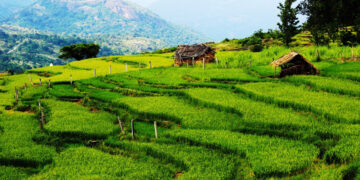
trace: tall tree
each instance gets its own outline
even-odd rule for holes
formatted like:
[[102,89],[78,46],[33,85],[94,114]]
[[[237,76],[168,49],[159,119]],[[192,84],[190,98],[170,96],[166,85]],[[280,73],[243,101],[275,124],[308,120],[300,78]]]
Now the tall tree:
[[292,40],[292,37],[298,33],[299,31],[299,25],[298,27],[299,21],[297,17],[298,10],[296,8],[292,8],[293,3],[297,0],[285,0],[285,4],[281,3],[279,4],[278,9],[280,10],[280,14],[278,16],[282,22],[278,23],[278,26],[283,35],[282,39],[283,39],[284,44],[288,47]]
[[83,44],[77,44],[66,46],[60,49],[60,53],[59,58],[66,60],[71,59],[81,60],[84,59],[92,58],[96,57],[100,50],[100,46],[96,44],[91,43],[89,44],[81,43]]

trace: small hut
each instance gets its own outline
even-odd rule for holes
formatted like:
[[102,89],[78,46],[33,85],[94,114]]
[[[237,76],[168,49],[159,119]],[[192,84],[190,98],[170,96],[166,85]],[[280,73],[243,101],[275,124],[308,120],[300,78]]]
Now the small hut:
[[272,65],[276,68],[280,66],[281,68],[280,78],[287,76],[296,75],[302,75],[300,74],[307,75],[315,75],[319,73],[319,70],[309,61],[303,56],[300,54],[296,52],[290,52],[290,53],[273,62],[272,62],[271,66]]
[[189,64],[195,64],[201,62],[202,64],[203,59],[205,59],[205,63],[215,62],[215,51],[208,46],[204,44],[200,44],[198,45],[182,45],[178,46],[175,56],[175,65],[180,66],[188,63]]

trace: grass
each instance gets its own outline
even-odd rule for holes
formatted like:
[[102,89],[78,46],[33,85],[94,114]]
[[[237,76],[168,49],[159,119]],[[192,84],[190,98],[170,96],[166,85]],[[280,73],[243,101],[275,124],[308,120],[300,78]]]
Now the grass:
[[49,117],[48,122],[45,126],[45,129],[50,132],[58,135],[73,136],[78,136],[99,138],[103,138],[114,131],[117,127],[112,123],[116,121],[116,116],[105,112],[90,112],[90,110],[79,105],[73,103],[63,102],[52,100],[43,100],[43,103],[49,108],[48,117]]
[[61,99],[79,99],[84,97],[85,96],[79,93],[74,91],[74,87],[70,85],[54,85],[52,88],[51,92],[50,90],[50,95],[54,96]]
[[287,81],[295,84],[298,85],[304,84],[310,86],[312,89],[325,91],[328,92],[342,94],[353,96],[360,96],[360,83],[349,80],[328,77],[314,76],[292,76],[284,79],[284,81]]
[[359,137],[347,137],[349,138],[344,138],[338,142],[338,143],[335,147],[331,149],[325,154],[325,158],[328,163],[334,163],[332,162],[341,163],[346,163],[353,160],[358,159],[360,156],[360,152]]
[[171,177],[170,172],[156,164],[143,162],[140,160],[136,160],[122,156],[117,155],[115,156],[93,149],[84,147],[74,147],[66,150],[55,157],[54,162],[50,167],[39,174],[28,179],[100,179],[159,179],[163,178],[170,179],[166,177]]
[[18,180],[25,179],[29,176],[26,171],[20,168],[13,167],[9,166],[0,166],[0,179],[5,179]]
[[251,164],[256,177],[283,175],[289,175],[297,171],[302,170],[312,164],[318,153],[318,149],[312,145],[307,145],[300,142],[281,139],[279,138],[272,138],[264,136],[248,135],[226,131],[215,131],[193,130],[178,130],[170,133],[167,135],[184,141],[190,141],[199,143],[208,147],[218,147],[226,151],[239,153],[248,158]]
[[16,113],[13,114],[6,114],[0,115],[0,127],[3,127],[3,132],[0,137],[0,158],[1,164],[6,165],[10,165],[26,167],[35,167],[46,164],[52,161],[52,157],[56,154],[55,148],[43,145],[36,144],[31,138],[39,131],[39,122],[32,114]]
[[338,96],[334,94],[325,93],[321,92],[314,92],[309,90],[305,87],[301,86],[296,86],[285,83],[281,83],[268,82],[264,83],[260,83],[241,85],[236,86],[239,90],[255,99],[258,99],[269,103],[273,103],[283,107],[291,107],[297,110],[301,110],[310,111],[327,118],[331,119],[336,122],[349,123],[359,123],[360,115],[359,113],[354,113],[359,111],[360,104],[357,98],[350,97],[346,96]]

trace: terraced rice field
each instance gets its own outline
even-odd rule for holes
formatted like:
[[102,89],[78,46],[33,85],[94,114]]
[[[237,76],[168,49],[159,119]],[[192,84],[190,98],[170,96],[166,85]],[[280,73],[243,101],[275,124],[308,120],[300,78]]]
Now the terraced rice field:
[[[348,50],[320,48],[325,61],[314,63],[323,72],[318,76],[295,76],[282,79],[273,78],[274,70],[269,64],[272,58],[278,58],[287,50],[283,48],[269,48],[261,53],[241,52],[222,52],[217,55],[221,64],[207,64],[205,70],[201,66],[189,67],[172,67],[172,54],[103,57],[71,63],[65,66],[46,67],[11,76],[2,75],[0,79],[0,179],[202,179],[357,179],[360,175],[360,105],[359,62],[341,62],[336,55]],[[311,47],[300,50],[311,60],[315,60],[313,50]],[[19,100],[15,99],[15,86],[19,93]],[[227,70],[223,64],[226,60],[230,63]],[[252,67],[248,66],[248,58],[253,60]],[[157,126],[157,139],[155,135],[154,121]],[[153,64],[150,70],[149,61]]]

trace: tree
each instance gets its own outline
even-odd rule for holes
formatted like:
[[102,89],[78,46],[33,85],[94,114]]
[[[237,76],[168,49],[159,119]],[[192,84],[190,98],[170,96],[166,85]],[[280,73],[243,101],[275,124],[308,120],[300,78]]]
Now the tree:
[[281,23],[278,23],[278,26],[283,35],[282,39],[283,39],[284,44],[288,47],[292,40],[292,37],[296,35],[299,31],[299,27],[298,25],[299,21],[297,17],[298,10],[292,7],[293,3],[297,0],[285,0],[285,4],[281,3],[279,4],[278,9],[280,10],[280,14],[277,16],[280,17]]
[[100,50],[100,46],[96,44],[90,43],[91,44],[82,43],[80,44],[75,44],[67,46],[64,46],[64,47],[60,49],[60,53],[59,58],[63,59],[64,60],[73,59],[80,60],[85,59],[92,58],[96,57]]

